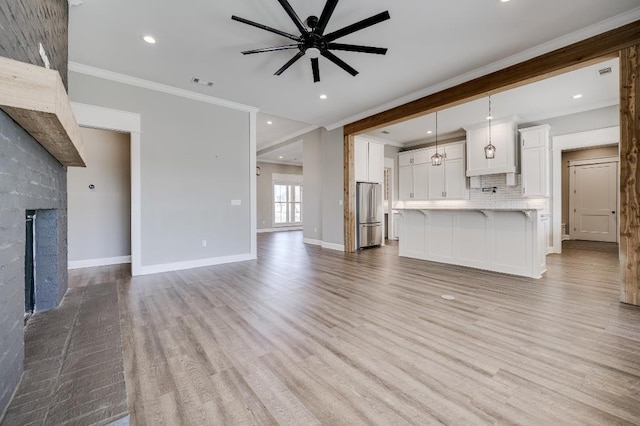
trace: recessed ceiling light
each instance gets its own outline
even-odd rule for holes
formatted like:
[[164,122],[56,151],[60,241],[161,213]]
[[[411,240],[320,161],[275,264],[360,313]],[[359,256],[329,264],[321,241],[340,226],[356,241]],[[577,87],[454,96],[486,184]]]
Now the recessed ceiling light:
[[327,95],[326,94],[322,94],[318,97],[323,100],[327,99]]
[[488,120],[492,120],[493,118],[494,117],[490,115],[485,118]]
[[267,121],[268,126],[269,125],[272,125],[274,123],[271,121]]
[[153,37],[149,35],[147,35],[143,37],[143,39],[144,41],[150,44],[154,44],[156,43],[156,39]]
[[426,134],[431,134],[434,132],[430,130],[426,132],[428,133]]
[[283,156],[279,156],[279,159],[283,159]]
[[499,0],[500,3],[505,3],[511,1],[509,0]]
[[583,97],[583,95],[581,94],[575,94],[573,97],[573,99],[579,99]]

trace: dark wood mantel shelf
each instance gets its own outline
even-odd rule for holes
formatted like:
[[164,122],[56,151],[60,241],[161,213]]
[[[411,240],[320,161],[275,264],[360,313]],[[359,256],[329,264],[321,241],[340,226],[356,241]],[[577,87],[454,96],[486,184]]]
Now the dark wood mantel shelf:
[[72,111],[68,96],[58,72],[38,66],[0,57],[0,107],[30,134],[62,164],[68,166],[86,166],[84,158],[84,146],[80,133],[79,127]]

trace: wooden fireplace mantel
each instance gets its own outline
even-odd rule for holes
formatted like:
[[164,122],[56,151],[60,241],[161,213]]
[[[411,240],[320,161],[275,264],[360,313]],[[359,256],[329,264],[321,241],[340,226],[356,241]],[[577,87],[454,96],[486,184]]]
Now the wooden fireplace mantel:
[[69,99],[59,73],[56,71],[6,58],[0,56],[0,108],[4,111],[30,134],[50,153],[62,164],[68,166],[86,166],[84,158],[84,145],[80,134],[80,130],[71,108]]

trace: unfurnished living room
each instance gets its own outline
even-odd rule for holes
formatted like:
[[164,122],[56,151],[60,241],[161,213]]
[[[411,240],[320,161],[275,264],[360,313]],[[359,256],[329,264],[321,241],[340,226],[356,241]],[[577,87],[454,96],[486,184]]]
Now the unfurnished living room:
[[405,424],[640,425],[640,0],[462,0],[458,1],[272,0],[173,2],[157,0],[5,0],[0,3],[0,425],[68,425]]

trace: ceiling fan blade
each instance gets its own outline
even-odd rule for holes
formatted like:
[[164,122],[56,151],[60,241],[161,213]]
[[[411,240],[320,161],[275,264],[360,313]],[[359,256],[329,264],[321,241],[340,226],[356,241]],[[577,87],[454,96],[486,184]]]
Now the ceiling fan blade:
[[300,50],[295,56],[284,65],[277,71],[273,74],[279,76],[298,60],[306,54]]
[[390,19],[390,15],[388,11],[386,11],[365,19],[353,24],[336,31],[325,36],[325,41],[330,42],[347,35],[352,33],[366,28],[384,21]]
[[301,41],[300,37],[275,29],[271,27],[248,20],[234,15],[231,19],[251,26],[271,32],[296,41]]
[[334,43],[328,43],[327,48],[332,50],[336,50],[356,52],[366,53],[377,54],[385,55],[388,49],[384,48],[366,46],[346,44]]
[[259,53],[276,51],[287,50],[299,48],[299,44],[290,44],[292,45],[287,45],[274,47],[264,48],[251,50],[240,52],[245,55]]
[[336,6],[337,6],[338,0],[327,0],[317,25],[314,31],[317,34],[322,35],[327,26],[328,22],[331,17]]
[[303,23],[294,10],[287,0],[278,0],[281,5],[292,20],[302,35],[308,31],[307,30]]
[[353,76],[356,76],[359,72],[342,60],[329,51],[327,50],[323,50],[325,51],[321,51],[322,56],[323,56],[333,62],[340,67]]
[[311,58],[312,69],[313,73],[314,83],[320,81],[319,66],[319,62],[318,58]]

